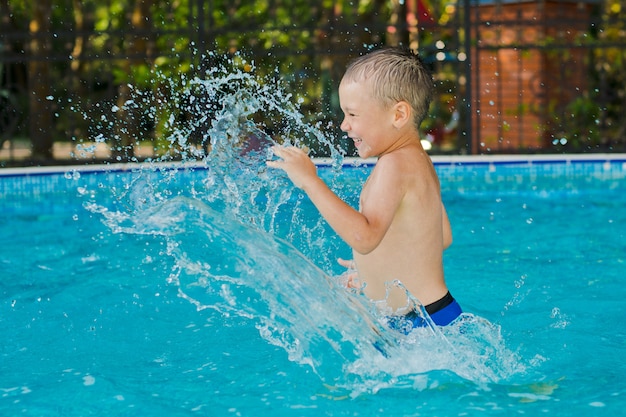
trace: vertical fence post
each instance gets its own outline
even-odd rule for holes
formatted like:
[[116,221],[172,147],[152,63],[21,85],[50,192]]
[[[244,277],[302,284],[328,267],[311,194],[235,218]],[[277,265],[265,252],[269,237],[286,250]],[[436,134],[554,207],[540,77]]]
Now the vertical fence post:
[[471,12],[471,0],[463,0],[464,14],[463,24],[464,28],[464,46],[466,57],[464,69],[465,73],[466,82],[464,98],[464,111],[460,113],[465,116],[465,129],[460,134],[465,136],[464,140],[465,151],[469,154],[473,154],[473,117],[472,113],[473,109],[472,102],[473,89],[472,70],[473,61],[472,46],[472,30],[470,14]]

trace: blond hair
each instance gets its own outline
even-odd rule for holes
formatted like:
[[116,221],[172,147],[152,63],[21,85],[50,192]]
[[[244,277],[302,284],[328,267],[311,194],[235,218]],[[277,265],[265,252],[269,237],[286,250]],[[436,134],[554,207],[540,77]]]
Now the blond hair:
[[385,48],[367,54],[353,60],[348,66],[343,79],[347,81],[359,82],[364,81],[369,83],[373,97],[387,107],[401,101],[407,102],[412,108],[414,115],[414,123],[417,130],[427,114],[433,94],[434,85],[432,76],[419,57],[408,49],[394,48]]

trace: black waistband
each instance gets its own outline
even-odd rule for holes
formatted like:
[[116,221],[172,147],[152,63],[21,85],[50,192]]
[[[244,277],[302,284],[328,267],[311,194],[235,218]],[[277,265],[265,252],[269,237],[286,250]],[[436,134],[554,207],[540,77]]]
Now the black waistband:
[[[449,292],[442,298],[432,303],[425,306],[424,307],[427,313],[431,315],[443,309],[452,303],[455,300]],[[420,315],[414,310],[412,310],[404,316],[409,319],[411,319]]]
[[442,298],[432,303],[425,306],[425,309],[429,315],[431,315],[443,309],[452,303],[455,300],[449,292]]

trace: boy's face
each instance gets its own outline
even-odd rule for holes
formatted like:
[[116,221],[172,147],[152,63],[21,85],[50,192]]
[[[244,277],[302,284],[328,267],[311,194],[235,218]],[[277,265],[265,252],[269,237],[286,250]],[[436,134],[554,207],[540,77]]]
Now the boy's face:
[[387,150],[391,143],[389,143],[393,136],[393,106],[389,108],[385,107],[377,100],[372,97],[368,83],[360,81],[342,80],[339,89],[340,106],[344,114],[344,119],[340,127],[353,141],[360,157],[365,158],[379,156]]

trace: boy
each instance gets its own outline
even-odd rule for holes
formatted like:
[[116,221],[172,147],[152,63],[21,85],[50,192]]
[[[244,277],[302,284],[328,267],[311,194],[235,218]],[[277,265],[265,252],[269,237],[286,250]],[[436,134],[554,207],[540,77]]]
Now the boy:
[[[425,326],[419,314],[414,311],[405,291],[399,287],[388,287],[386,283],[397,280],[424,305],[435,324],[445,326],[461,314],[461,308],[449,293],[444,278],[442,259],[443,252],[452,242],[450,224],[441,200],[439,182],[430,158],[421,145],[418,127],[427,113],[433,90],[432,77],[419,58],[410,51],[391,48],[376,51],[358,58],[349,65],[339,87],[340,106],[345,116],[340,128],[353,140],[361,158],[378,157],[377,162],[363,188],[360,197],[360,210],[355,210],[335,195],[317,175],[314,164],[305,152],[295,147],[273,147],[273,153],[282,159],[268,162],[268,166],[284,170],[296,187],[303,189],[326,221],[353,250],[354,262],[360,283],[366,296],[373,300],[386,302],[385,314],[390,315],[390,326],[399,328]],[[350,262],[339,260],[342,265],[349,266]]]

